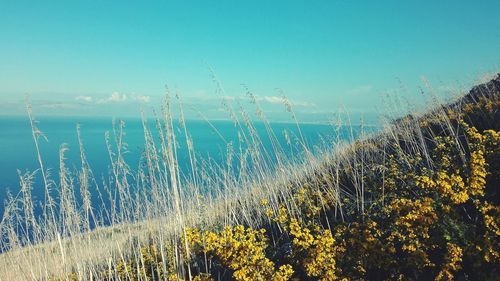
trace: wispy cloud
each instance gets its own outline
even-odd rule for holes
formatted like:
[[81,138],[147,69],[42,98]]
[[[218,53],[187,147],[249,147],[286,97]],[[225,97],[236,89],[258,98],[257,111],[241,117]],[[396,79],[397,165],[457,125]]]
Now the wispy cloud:
[[93,97],[89,96],[77,96],[75,99],[76,101],[91,102],[93,101]]
[[[189,100],[194,101],[215,102],[223,99],[226,101],[233,102],[237,101],[244,102],[249,98],[245,95],[237,96],[224,95],[226,96],[215,95],[211,95],[207,94],[205,90],[198,90],[195,95],[187,98]],[[259,96],[255,95],[255,99],[259,102],[264,104],[279,105],[284,105],[283,96]],[[301,100],[292,99],[288,99],[292,106],[305,107],[316,107],[316,104],[314,103]]]
[[117,92],[113,92],[109,97],[105,98],[97,99],[96,104],[117,103],[121,103],[129,101],[134,101],[144,103],[148,103],[151,101],[151,97],[146,95],[125,94],[124,94]]
[[149,96],[140,95],[138,96],[132,96],[132,100],[138,101],[142,103],[149,103],[151,101],[151,97]]
[[97,104],[112,103],[123,102],[127,100],[127,95],[125,94],[121,94],[117,92],[113,92],[109,97],[100,99],[96,102]]
[[[279,96],[263,96],[259,97],[255,97],[259,102],[263,102],[273,104],[284,104],[284,100],[283,97]],[[314,107],[317,105],[315,103],[300,100],[296,100],[292,99],[293,100],[288,99],[288,101],[292,106],[307,107]]]
[[38,105],[42,108],[51,109],[72,109],[76,107],[75,104],[69,103],[47,103],[46,104],[42,104]]
[[282,104],[283,102],[283,98],[278,96],[265,96],[261,97],[257,97],[257,100],[263,102],[271,103],[276,104]]

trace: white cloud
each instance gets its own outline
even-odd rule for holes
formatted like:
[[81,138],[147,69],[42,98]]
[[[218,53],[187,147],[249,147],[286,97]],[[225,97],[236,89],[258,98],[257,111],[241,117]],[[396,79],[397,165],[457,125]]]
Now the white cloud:
[[265,97],[257,98],[257,99],[261,101],[268,102],[266,103],[282,104],[283,102],[283,98],[278,96],[263,96]]
[[192,98],[199,101],[201,100],[206,101],[218,101],[223,100],[233,102],[240,98],[238,97],[226,95],[222,95],[224,96],[214,94],[212,95],[207,94],[205,90],[201,89],[202,90],[198,90],[193,96],[187,98]]
[[[283,97],[279,96],[264,96],[260,97],[256,97],[258,101],[272,104],[284,104],[284,102]],[[308,107],[312,107],[316,106],[315,104],[310,102],[299,100],[288,100],[291,104],[293,106]]]
[[75,108],[75,104],[65,103],[47,103],[45,104],[41,104],[40,107],[50,109],[71,109]]
[[121,94],[117,92],[113,92],[108,98],[100,99],[96,102],[96,103],[100,104],[113,102],[115,103],[119,102],[123,102],[127,100],[128,98],[126,94]]
[[74,99],[78,101],[91,102],[93,101],[93,98],[90,96],[78,96]]
[[151,97],[149,96],[140,95],[138,96],[132,96],[132,100],[141,102],[142,103],[149,103],[151,101]]
[[230,102],[235,101],[237,100],[237,97],[231,96],[226,96],[228,95],[222,97],[222,98],[227,101],[232,101]]
[[122,102],[127,100],[127,95],[125,94],[121,94],[117,92],[113,92],[109,98],[108,97],[108,101],[113,102]]
[[[248,97],[245,95],[235,96],[223,95],[225,96],[217,95],[211,95],[207,94],[204,90],[198,90],[193,96],[189,96],[183,100],[189,103],[199,103],[201,102],[205,104],[209,101],[212,105],[222,100],[229,102],[243,102],[243,104],[248,101]],[[255,99],[259,102],[263,104],[268,104],[274,106],[284,106],[284,101],[282,96],[259,96],[255,95]],[[315,103],[302,100],[288,99],[288,101],[292,106],[301,107],[314,107],[318,106]]]
[[134,102],[149,103],[151,100],[151,96],[144,95],[126,94],[122,94],[118,92],[113,92],[110,96],[106,98],[102,98],[96,101],[97,104],[114,103],[119,103],[128,102],[126,101]]

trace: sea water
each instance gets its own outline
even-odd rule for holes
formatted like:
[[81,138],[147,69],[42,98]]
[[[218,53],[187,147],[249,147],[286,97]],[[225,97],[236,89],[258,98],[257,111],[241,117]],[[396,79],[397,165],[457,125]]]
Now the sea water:
[[[145,144],[143,122],[139,119],[123,119],[114,121],[110,118],[78,117],[40,117],[35,126],[44,134],[38,138],[40,152],[44,167],[48,169],[50,179],[54,181],[53,187],[57,189],[59,165],[59,151],[63,143],[68,149],[65,155],[65,164],[76,179],[76,171],[81,168],[80,154],[76,128],[79,124],[86,157],[95,177],[99,180],[109,178],[111,162],[107,147],[105,135],[109,131],[111,148],[116,152],[113,129],[121,120],[125,126],[123,140],[127,144],[124,158],[132,170],[137,170]],[[4,203],[9,195],[15,197],[20,192],[19,173],[36,172],[32,193],[35,202],[43,202],[44,192],[30,121],[27,117],[5,117],[0,117],[0,203],[0,214],[3,215]],[[243,132],[249,132],[230,121],[213,121],[187,120],[186,127],[198,159],[210,159],[215,162],[225,163],[229,145],[237,153]],[[282,123],[271,123],[272,132],[289,157],[299,157],[304,148],[301,142],[303,138],[310,150],[316,147],[327,148],[337,136],[345,140],[351,140],[358,137],[361,128],[355,126],[338,128],[328,124],[308,124]],[[182,173],[189,174],[189,157],[183,128],[178,122],[174,122],[174,130],[177,140],[179,166]],[[262,122],[255,122],[254,126],[261,139],[264,148],[272,151],[268,134]],[[147,124],[157,142],[159,141],[155,120],[148,120]],[[368,131],[377,129],[368,126]],[[77,192],[78,187],[75,181]]]

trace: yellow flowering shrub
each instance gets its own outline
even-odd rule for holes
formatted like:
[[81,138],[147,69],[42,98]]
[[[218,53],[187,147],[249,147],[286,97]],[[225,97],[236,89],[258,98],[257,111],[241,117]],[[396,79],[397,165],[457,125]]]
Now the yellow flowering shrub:
[[[356,141],[348,151],[353,156],[343,158],[330,167],[315,172],[304,181],[286,187],[293,195],[259,198],[254,202],[261,207],[255,213],[266,217],[257,230],[240,225],[232,227],[227,226],[219,231],[202,231],[196,228],[186,229],[189,252],[185,248],[183,240],[161,251],[153,245],[144,248],[133,258],[116,260],[109,273],[102,274],[95,280],[189,280],[185,268],[192,269],[192,281],[231,280],[471,280],[498,280],[500,257],[500,208],[499,204],[500,168],[500,134],[498,130],[499,94],[489,97],[479,97],[478,101],[446,107],[421,118],[410,115],[401,119],[392,135],[369,141]],[[418,124],[422,127],[415,131],[407,130]]]
[[482,260],[490,264],[500,264],[500,206],[491,204],[490,202],[475,200],[475,204],[482,216],[483,221],[485,229],[485,233],[483,234],[482,238],[476,246],[476,250],[478,250]]
[[[422,175],[416,177],[417,186],[437,191],[443,197],[448,199],[454,204],[461,204],[466,202],[472,197],[483,196],[486,182],[487,172],[487,165],[485,157],[485,147],[486,135],[480,134],[476,128],[468,126],[465,122],[461,121],[464,127],[470,142],[470,155],[468,172],[462,167],[453,165],[449,155],[453,152],[448,148],[451,142],[448,138],[445,142],[444,138],[437,139],[437,145],[435,151],[438,159],[437,164],[438,170],[434,172],[433,176]],[[465,182],[462,174],[467,175]],[[496,135],[493,133],[488,133],[488,135]]]
[[471,153],[470,158],[470,173],[469,180],[468,184],[472,195],[484,195],[484,189],[486,182],[487,171],[486,171],[485,148],[485,141],[488,135],[483,135],[479,133],[477,129],[464,124],[468,136],[470,140]]
[[289,280],[293,272],[291,266],[287,265],[283,265],[276,271],[275,264],[266,257],[265,252],[267,246],[267,238],[264,229],[259,230],[255,230],[239,225],[234,227],[225,227],[220,234],[209,231],[202,233],[198,230],[192,229],[187,229],[187,238],[195,251],[201,252],[219,260],[225,266],[234,271],[232,275],[235,280],[247,281],[254,280]]
[[404,199],[394,199],[387,207],[388,216],[394,220],[393,228],[387,240],[396,247],[400,244],[401,250],[406,253],[410,254],[413,260],[415,266],[433,266],[428,257],[427,251],[429,247],[424,241],[430,238],[429,231],[433,224],[437,222],[438,217],[433,206],[434,200],[430,198],[426,198],[414,200]]
[[384,234],[378,223],[370,219],[364,222],[356,222],[352,223],[348,226],[340,226],[335,229],[338,239],[343,239],[347,253],[340,258],[338,263],[343,264],[342,269],[343,275],[355,279],[367,279],[370,273],[381,268],[387,269],[393,266],[394,262],[390,255],[395,253],[395,246],[385,243]]
[[304,211],[304,215],[308,218],[314,218],[320,215],[321,208],[322,204],[327,203],[320,191],[314,190],[313,192],[307,185],[300,188],[295,192],[294,197],[295,202],[298,208]]
[[298,252],[302,252],[305,256],[302,261],[302,266],[304,267],[306,274],[310,277],[317,277],[321,280],[334,280],[338,279],[340,271],[336,266],[336,259],[343,254],[346,250],[343,245],[336,242],[330,230],[321,230],[316,229],[317,234],[313,235],[310,229],[302,226],[297,219],[291,218],[289,225],[289,234],[292,238],[292,244]]
[[455,204],[459,204],[464,203],[469,199],[469,189],[466,187],[462,177],[458,174],[449,175],[445,172],[441,171],[437,171],[435,176],[435,180],[428,176],[416,176],[417,186],[434,190],[435,190]]
[[210,275],[206,274],[201,274],[199,275],[198,275],[194,277],[193,277],[192,281],[214,281],[214,280]]
[[452,243],[447,243],[447,253],[444,264],[435,279],[436,281],[443,280],[454,280],[454,273],[461,268],[460,264],[462,260],[463,252],[461,248],[456,245]]
[[494,234],[500,237],[500,207],[492,204],[488,202],[481,202],[481,206],[478,206],[480,211],[483,216],[484,221],[486,228]]
[[500,108],[500,97],[496,95],[489,97],[480,96],[476,102],[470,102],[465,104],[463,108],[464,112],[468,114],[476,114],[479,112],[484,112],[491,113]]

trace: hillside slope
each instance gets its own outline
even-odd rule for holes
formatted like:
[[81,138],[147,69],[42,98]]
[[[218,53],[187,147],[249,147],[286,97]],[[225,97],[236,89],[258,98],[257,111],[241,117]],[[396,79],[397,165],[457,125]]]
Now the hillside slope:
[[[341,152],[345,155],[334,155],[305,177],[300,184],[289,187],[292,191],[290,196],[264,198],[261,202],[266,218],[258,228],[241,225],[210,229],[190,228],[186,230],[184,248],[182,266],[170,272],[170,278],[176,279],[178,275],[199,280],[344,280],[497,280],[500,275],[500,201],[498,189],[500,183],[500,74],[488,83],[477,86],[457,102],[437,108],[420,116],[409,115],[394,122],[384,133],[366,140],[358,141]],[[132,261],[126,265],[132,268],[153,269],[159,260],[157,245],[152,244],[142,257],[147,263]],[[152,270],[150,274],[162,276],[161,271]]]
[[226,190],[221,196],[213,198],[186,197],[182,212],[148,221],[112,226],[28,247],[12,249],[0,256],[0,279],[5,280],[227,280],[463,280],[498,280],[500,264],[500,120],[500,74],[488,83],[476,86],[467,94],[455,102],[437,107],[419,115],[408,115],[392,122],[376,135],[347,144],[336,144],[331,151],[320,156],[306,155],[306,160],[273,172],[253,185]]

